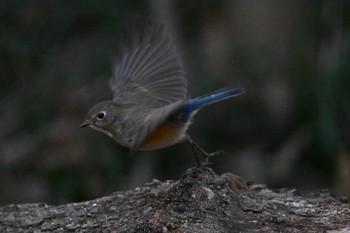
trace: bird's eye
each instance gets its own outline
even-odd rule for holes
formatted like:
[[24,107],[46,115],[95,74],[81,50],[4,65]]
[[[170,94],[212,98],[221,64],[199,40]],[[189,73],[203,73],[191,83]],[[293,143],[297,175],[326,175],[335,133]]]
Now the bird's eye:
[[103,120],[106,116],[106,112],[104,111],[100,112],[97,116],[98,121],[99,120]]

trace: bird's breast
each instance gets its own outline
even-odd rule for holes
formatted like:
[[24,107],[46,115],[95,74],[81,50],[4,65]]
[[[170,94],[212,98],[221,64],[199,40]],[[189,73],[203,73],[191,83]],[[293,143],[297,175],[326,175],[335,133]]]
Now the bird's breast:
[[170,146],[175,144],[182,140],[186,131],[188,127],[189,123],[181,124],[175,124],[167,121],[159,125],[154,131],[147,135],[147,136],[144,141],[141,145],[139,149],[142,150],[149,150],[158,149]]

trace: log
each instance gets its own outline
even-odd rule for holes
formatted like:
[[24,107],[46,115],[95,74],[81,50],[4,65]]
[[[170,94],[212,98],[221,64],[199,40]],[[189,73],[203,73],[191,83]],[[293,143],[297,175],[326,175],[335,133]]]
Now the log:
[[263,185],[249,184],[232,174],[217,175],[209,168],[192,168],[187,171],[180,180],[163,182],[156,180],[126,192],[116,192],[108,196],[93,200],[56,206],[43,203],[27,204],[12,204],[0,208],[0,232],[171,232],[175,233],[186,232],[208,233],[219,232],[350,232],[350,208],[349,199],[345,197],[339,198],[334,197],[326,190],[302,193],[294,189],[288,189],[272,190]]

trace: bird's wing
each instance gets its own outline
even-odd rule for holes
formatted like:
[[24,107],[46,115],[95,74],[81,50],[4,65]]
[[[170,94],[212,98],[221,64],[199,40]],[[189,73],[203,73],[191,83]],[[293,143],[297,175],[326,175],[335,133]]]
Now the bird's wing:
[[132,31],[130,37],[122,43],[122,50],[121,57],[117,58],[114,65],[113,76],[110,83],[113,93],[113,100],[119,103],[128,104],[140,104],[152,107],[162,107],[185,99],[187,91],[187,83],[181,63],[173,45],[165,34],[163,26],[157,25],[153,22],[147,22],[144,30],[139,30],[136,26]]
[[147,136],[163,123],[169,116],[181,106],[183,105],[183,101],[179,101],[159,108],[152,108],[151,110],[145,106],[140,105],[132,108],[131,112],[127,114],[131,116],[123,124],[124,129],[122,134],[118,140],[121,144],[129,148],[138,150],[140,145],[143,143]]

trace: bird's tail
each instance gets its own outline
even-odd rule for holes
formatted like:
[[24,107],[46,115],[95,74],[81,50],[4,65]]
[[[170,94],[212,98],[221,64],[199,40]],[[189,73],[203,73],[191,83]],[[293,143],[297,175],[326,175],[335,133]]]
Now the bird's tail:
[[214,91],[202,96],[191,99],[190,100],[186,102],[184,107],[191,110],[192,111],[194,111],[211,104],[242,94],[245,92],[244,88],[237,86],[235,87],[228,87],[224,88]]

